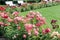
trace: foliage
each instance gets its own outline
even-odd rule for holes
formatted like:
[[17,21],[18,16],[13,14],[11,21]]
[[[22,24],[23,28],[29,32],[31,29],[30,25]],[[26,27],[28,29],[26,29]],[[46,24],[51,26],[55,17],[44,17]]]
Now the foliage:
[[[26,13],[24,14],[25,16],[19,15],[19,13],[21,14],[20,11],[22,9],[23,11],[26,11],[27,9],[32,10],[32,9],[30,9],[30,7],[31,5],[28,6],[27,7],[23,5],[21,6],[21,9],[19,9],[20,7],[15,7],[14,5],[13,7],[9,7],[6,9],[3,6],[2,9],[0,9],[0,29],[1,31],[0,32],[4,34],[5,37],[7,37],[8,39],[10,39],[10,40],[60,40],[60,34],[58,30],[59,29],[59,25],[57,24],[57,20],[54,20],[54,19],[52,21],[50,19],[49,17],[46,16],[47,14],[44,14],[46,16],[46,18],[49,18],[48,21],[51,21],[52,28],[49,28],[50,25],[48,25],[50,22],[47,23],[44,17],[41,15],[41,13],[37,12],[30,11],[28,14]],[[32,4],[33,6],[31,8],[33,7],[33,9],[37,9],[37,7],[40,8],[40,4],[38,4],[38,6],[34,6],[37,5],[37,4]],[[49,12],[47,10],[44,10],[42,9],[43,11]],[[49,14],[48,16],[50,15],[50,17],[52,17],[50,12],[50,14],[48,13]],[[53,16],[55,18],[56,15],[55,16]],[[56,18],[58,17],[59,18],[59,16],[56,17]],[[40,10],[38,10],[39,12]],[[59,15],[59,14],[56,14]],[[52,9],[50,8],[50,9]],[[7,9],[9,9],[7,10]],[[50,5],[50,4],[49,4]],[[56,9],[56,8],[55,8]],[[3,10],[2,9],[3,9]],[[50,10],[51,11],[51,10]],[[54,12],[53,12],[54,13]],[[43,13],[42,13],[43,14]],[[26,14],[26,15],[25,15]]]
[[[52,40],[53,38],[56,39],[54,37],[55,35],[53,34],[57,32],[51,31],[54,29],[48,28],[50,27],[44,28],[48,25],[45,24],[47,24],[45,18],[40,14],[42,13],[30,11],[28,14],[27,13],[25,17],[23,16],[19,16],[19,12],[16,11],[11,14],[7,12],[2,12],[1,10],[0,15],[1,22],[0,20],[1,29],[3,27],[2,31],[0,31],[5,33],[3,33],[4,35],[4,36],[10,40],[48,40],[48,39]],[[55,34],[58,36],[56,36],[57,38],[58,40],[60,37],[59,38],[60,34],[59,33]],[[51,23],[55,23],[54,19],[53,21],[52,19]],[[51,39],[51,37],[52,37],[52,38]]]
[[[17,12],[13,12],[13,14],[10,14],[6,12],[2,12],[0,13],[1,21],[0,20],[1,29],[2,27],[4,28],[1,30],[5,30],[1,32],[4,32],[4,36],[10,39],[11,40],[33,40],[31,39],[36,40],[40,39],[40,33],[46,35],[44,34],[48,34],[50,32],[50,28],[46,28],[46,29],[42,27],[44,26],[41,26],[46,24],[44,16],[43,18],[42,15],[38,12],[34,12],[32,11],[28,13],[25,17],[21,16],[19,16],[19,12],[15,11]],[[43,29],[40,29],[41,28]],[[43,36],[43,35],[42,34],[42,36]],[[43,37],[42,38],[43,40]]]
[[[31,4],[24,3],[26,4],[22,4],[21,6],[13,6],[11,7],[7,6],[6,10],[7,12],[11,12],[11,13],[15,11],[23,12],[26,11],[38,9],[46,7],[49,7],[54,6],[59,4],[57,3],[50,3],[46,4],[38,3],[29,3]],[[13,9],[13,10],[12,11],[12,9]]]

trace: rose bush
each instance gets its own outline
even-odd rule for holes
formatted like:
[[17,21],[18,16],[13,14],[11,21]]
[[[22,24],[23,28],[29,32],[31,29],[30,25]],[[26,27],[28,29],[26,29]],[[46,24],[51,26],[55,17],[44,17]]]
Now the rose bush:
[[[16,11],[14,12],[11,14],[10,14],[7,12],[0,12],[0,21],[1,19],[0,23],[0,27],[4,29],[4,33],[5,35],[4,36],[8,37],[6,38],[15,39],[21,40],[26,39],[28,40],[33,39],[34,40],[39,38],[40,32],[39,31],[41,26],[45,24],[46,24],[45,18],[43,17],[42,16],[39,12],[35,12],[31,11],[24,17],[25,16],[19,16],[19,12]],[[50,28],[46,28],[48,29],[45,29],[45,33],[49,33],[50,32]]]
[[[60,34],[57,32],[53,31],[53,29],[57,28],[59,28],[55,25],[57,21],[56,20],[52,20],[51,23],[52,27],[56,27],[52,29],[48,27],[46,28],[44,27],[48,25],[47,24],[45,17],[43,17],[41,13],[37,12],[30,11],[27,15],[26,13],[26,16],[20,16],[19,14],[20,12],[15,11],[11,14],[7,12],[2,12],[4,11],[0,12],[0,27],[2,31],[0,32],[3,32],[4,36],[5,37],[10,40],[55,40],[55,39],[54,35],[55,36],[58,38],[55,38],[59,40],[60,38]],[[59,26],[58,23],[57,25]]]

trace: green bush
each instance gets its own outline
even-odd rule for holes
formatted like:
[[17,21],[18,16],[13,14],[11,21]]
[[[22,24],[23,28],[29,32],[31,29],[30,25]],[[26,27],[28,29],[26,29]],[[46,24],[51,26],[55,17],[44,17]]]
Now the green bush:
[[54,5],[50,2],[51,3],[46,4],[47,7],[50,7]]

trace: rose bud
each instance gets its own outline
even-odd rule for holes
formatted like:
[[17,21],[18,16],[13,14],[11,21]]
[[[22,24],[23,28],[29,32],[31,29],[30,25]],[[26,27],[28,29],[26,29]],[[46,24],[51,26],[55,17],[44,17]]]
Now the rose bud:
[[25,35],[24,33],[23,38],[26,38],[26,34]]

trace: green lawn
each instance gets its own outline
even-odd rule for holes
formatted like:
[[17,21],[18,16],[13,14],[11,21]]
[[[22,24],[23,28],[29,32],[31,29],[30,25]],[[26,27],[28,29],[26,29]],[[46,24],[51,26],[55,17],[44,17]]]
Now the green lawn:
[[[41,12],[41,14],[45,17],[48,24],[47,24],[50,28],[51,26],[51,24],[50,23],[52,19],[54,19],[58,20],[58,24],[60,25],[60,5],[59,5],[57,6],[56,6],[44,8],[34,10],[32,11],[37,11]],[[21,15],[25,15],[24,16],[30,11],[25,11],[27,12],[22,12]]]

